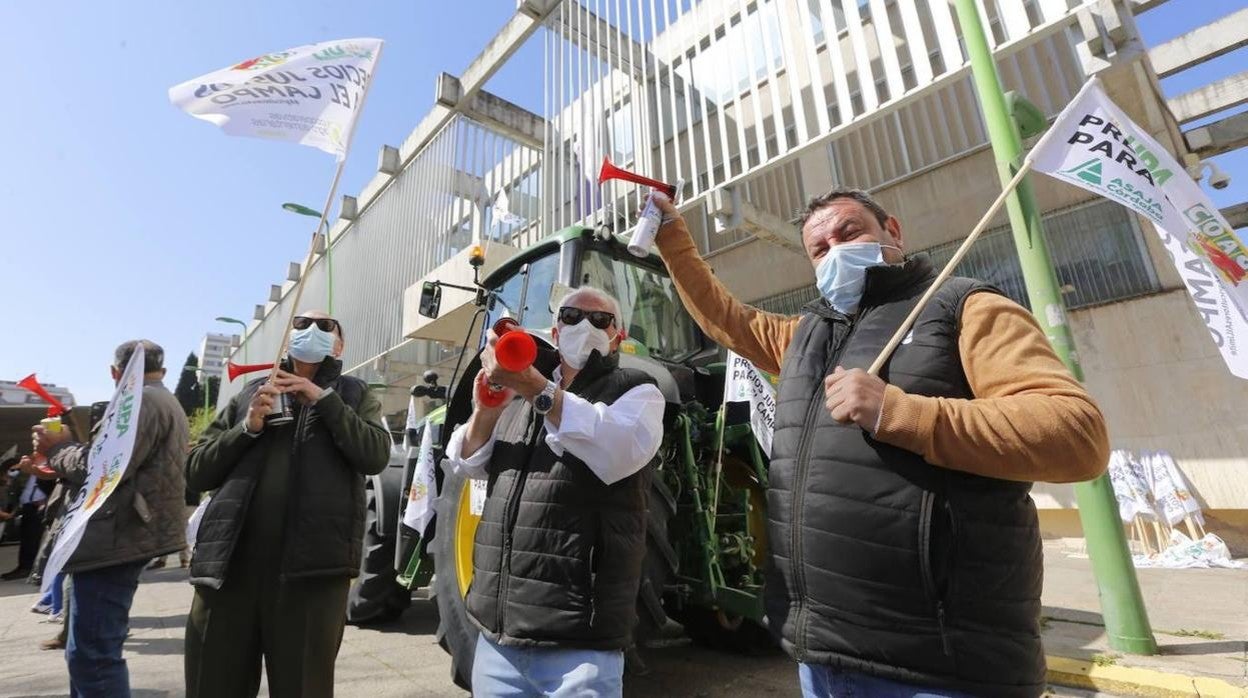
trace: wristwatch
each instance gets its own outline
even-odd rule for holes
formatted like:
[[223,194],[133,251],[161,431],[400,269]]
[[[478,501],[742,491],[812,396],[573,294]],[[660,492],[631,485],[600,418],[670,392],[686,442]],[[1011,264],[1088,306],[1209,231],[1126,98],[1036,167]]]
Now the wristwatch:
[[533,405],[534,411],[541,415],[547,414],[554,407],[554,398],[558,385],[552,381],[547,381],[545,388],[533,400]]

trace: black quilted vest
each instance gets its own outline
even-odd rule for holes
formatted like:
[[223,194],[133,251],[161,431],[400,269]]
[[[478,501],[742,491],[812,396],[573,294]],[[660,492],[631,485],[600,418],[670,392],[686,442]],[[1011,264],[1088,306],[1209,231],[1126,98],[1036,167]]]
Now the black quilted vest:
[[[604,484],[584,463],[567,451],[560,458],[546,445],[544,419],[518,398],[505,410],[495,431],[497,438],[491,458],[486,503],[476,532],[473,555],[473,578],[465,603],[477,627],[496,643],[513,646],[577,648],[603,650],[622,649],[630,645],[637,620],[636,601],[646,546],[646,509],[652,466],[611,485]],[[654,380],[639,371],[618,368],[618,354],[605,359],[595,352],[567,390],[592,402],[611,404],[630,389]]]
[[[360,567],[366,511],[363,477],[346,463],[328,430],[320,424],[315,406],[308,408],[295,403],[296,422],[264,432],[239,462],[221,487],[213,493],[198,530],[190,577],[193,585],[219,589],[223,584],[246,522],[256,516],[283,516],[282,550],[274,550],[283,579],[332,576],[355,577]],[[250,512],[259,471],[278,459],[292,459],[285,512]],[[341,375],[341,361],[325,359],[312,381],[321,388],[332,387],[352,411],[358,408],[369,387],[360,379]],[[232,402],[237,408],[232,420],[235,425],[244,421],[254,393],[268,380],[267,376],[250,381]]]
[[[808,305],[786,354],[781,374],[768,496],[769,534],[773,564],[766,586],[768,620],[788,653],[800,662],[831,665],[899,681],[950,688],[992,697],[1039,696],[1044,688],[1045,665],[1039,632],[1042,558],[1038,521],[1028,484],[976,476],[930,465],[919,455],[877,441],[857,425],[835,423],[824,405],[823,378],[837,366],[867,369],[936,276],[926,256],[919,255],[900,266],[870,268],[862,308],[855,319],[834,311],[822,299]],[[959,399],[974,397],[962,369],[958,343],[960,311],[970,293],[996,290],[968,278],[947,279],[881,372],[881,378],[910,394]]]

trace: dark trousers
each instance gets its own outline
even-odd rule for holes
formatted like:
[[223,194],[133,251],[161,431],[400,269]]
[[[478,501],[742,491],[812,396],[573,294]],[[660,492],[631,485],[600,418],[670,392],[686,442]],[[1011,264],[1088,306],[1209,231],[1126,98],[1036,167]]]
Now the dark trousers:
[[42,508],[35,504],[26,504],[21,506],[21,517],[19,533],[20,539],[18,562],[19,569],[28,570],[32,569],[38,552],[44,528]]
[[130,610],[142,570],[148,563],[144,560],[71,575],[70,602],[66,656],[70,677],[70,698],[111,698],[130,695],[128,668],[122,655],[124,642],[127,635]]
[[343,633],[350,579],[342,577],[280,581],[271,563],[248,562],[237,555],[231,562],[225,583],[219,590],[197,587],[187,624],[185,650],[186,695],[190,698],[242,697],[258,695],[262,657],[267,677],[269,694],[274,698],[312,698],[333,696],[334,667]]

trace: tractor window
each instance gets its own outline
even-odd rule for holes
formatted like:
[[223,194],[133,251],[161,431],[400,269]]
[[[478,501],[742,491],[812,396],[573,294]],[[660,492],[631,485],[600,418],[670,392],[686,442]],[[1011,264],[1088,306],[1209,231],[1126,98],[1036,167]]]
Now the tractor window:
[[558,276],[559,264],[559,254],[553,254],[537,259],[521,268],[520,272],[506,281],[498,288],[495,307],[489,314],[489,324],[502,317],[506,316],[520,319],[523,326],[530,329],[549,329],[553,323],[549,302],[552,287]]
[[679,360],[698,351],[701,347],[693,320],[686,312],[671,281],[665,274],[618,260],[603,252],[593,251],[586,254],[582,268],[582,283],[599,288],[618,299],[621,306],[621,323],[631,337],[646,347],[653,356],[669,360]]

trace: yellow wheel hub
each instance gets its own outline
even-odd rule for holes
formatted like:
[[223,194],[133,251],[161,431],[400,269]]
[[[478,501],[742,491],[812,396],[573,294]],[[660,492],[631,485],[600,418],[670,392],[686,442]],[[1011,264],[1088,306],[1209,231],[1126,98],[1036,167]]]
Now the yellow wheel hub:
[[454,522],[454,561],[461,597],[466,597],[473,575],[473,566],[472,562],[475,533],[481,517],[471,513],[472,480],[465,479],[462,486],[456,518]]

